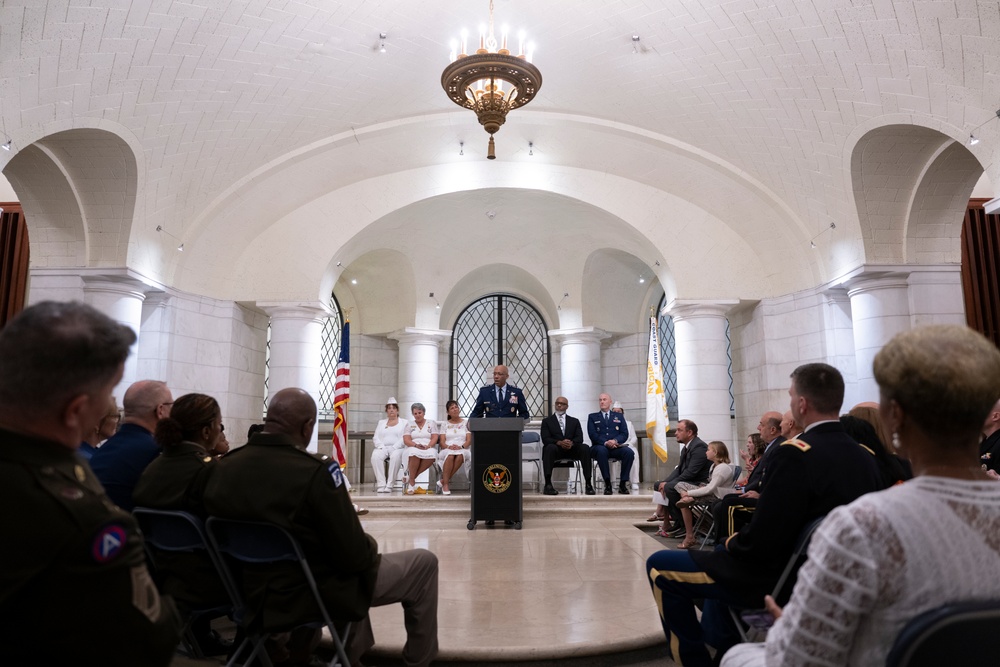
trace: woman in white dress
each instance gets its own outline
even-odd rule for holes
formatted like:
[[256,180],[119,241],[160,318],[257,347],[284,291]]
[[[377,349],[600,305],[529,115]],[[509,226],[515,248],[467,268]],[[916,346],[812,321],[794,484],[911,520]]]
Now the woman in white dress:
[[[377,493],[390,493],[399,475],[404,446],[403,437],[407,421],[399,418],[399,407],[395,397],[390,397],[385,406],[385,411],[387,418],[379,421],[373,436],[374,448],[371,457],[371,462],[376,480]],[[385,460],[389,461],[389,469],[388,481],[384,470]]]
[[471,434],[468,430],[466,420],[461,418],[458,401],[449,400],[446,405],[448,419],[439,425],[442,431],[439,460],[442,470],[442,477],[440,483],[443,495],[452,495],[448,485],[452,477],[470,456],[469,447],[471,443]]
[[992,343],[965,326],[945,325],[913,329],[896,336],[874,357],[873,373],[880,390],[880,414],[894,449],[911,462],[914,478],[879,492],[869,493],[827,515],[810,542],[808,558],[798,574],[791,599],[782,610],[768,596],[767,607],[777,619],[764,644],[740,644],[727,651],[722,663],[724,667],[751,665],[821,665],[881,666],[903,626],[917,615],[950,602],[1000,599],[1000,550],[996,547],[1000,528],[1000,485],[985,474],[979,460],[979,434],[989,411],[1000,396],[1000,353]]
[[412,403],[411,410],[414,419],[408,423],[404,429],[403,441],[406,447],[404,454],[407,460],[408,472],[406,494],[411,496],[416,492],[415,483],[416,478],[432,466],[437,456],[438,428],[435,421],[425,419],[425,406],[420,403]]
[[701,486],[687,482],[678,482],[675,487],[676,491],[682,496],[676,505],[681,511],[686,532],[685,538],[677,548],[682,549],[692,549],[696,543],[693,527],[693,515],[690,505],[698,500],[707,499],[716,500],[733,491],[733,483],[734,471],[731,465],[727,446],[722,441],[713,441],[708,444],[706,457],[713,464],[710,470],[710,479],[707,484]]

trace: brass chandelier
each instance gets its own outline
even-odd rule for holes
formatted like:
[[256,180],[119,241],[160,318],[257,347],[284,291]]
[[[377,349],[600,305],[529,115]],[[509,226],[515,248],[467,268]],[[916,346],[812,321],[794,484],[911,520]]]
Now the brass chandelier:
[[463,31],[460,50],[457,42],[453,42],[450,63],[442,73],[441,84],[451,100],[460,106],[473,110],[484,128],[490,135],[487,158],[495,159],[494,135],[504,123],[508,112],[529,103],[536,95],[542,83],[541,73],[531,62],[531,47],[526,54],[523,34],[519,37],[518,55],[512,55],[507,44],[507,32],[504,28],[499,44],[494,35],[493,18],[493,0],[489,0],[489,31],[481,30],[479,48],[472,54],[467,54],[467,36]]

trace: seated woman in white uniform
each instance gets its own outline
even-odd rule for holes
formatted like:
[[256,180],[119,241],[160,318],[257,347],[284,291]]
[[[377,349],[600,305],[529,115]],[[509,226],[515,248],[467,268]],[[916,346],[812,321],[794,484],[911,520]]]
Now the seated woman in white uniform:
[[437,456],[438,428],[435,421],[425,419],[425,406],[421,403],[412,403],[411,410],[414,419],[405,426],[403,439],[406,447],[404,452],[407,462],[407,480],[406,495],[413,495],[416,491],[415,484],[416,478],[432,466]]
[[[390,493],[399,475],[404,447],[403,436],[407,421],[399,418],[399,407],[395,397],[390,397],[385,406],[386,419],[379,420],[373,436],[374,448],[371,457],[371,462],[376,480],[376,488],[378,493]],[[388,480],[384,468],[386,459],[389,461],[388,472]]]
[[446,405],[448,419],[440,424],[441,436],[439,460],[442,470],[442,477],[439,483],[442,489],[443,495],[451,495],[449,484],[452,477],[465,462],[469,460],[471,455],[469,448],[471,441],[471,434],[468,430],[466,420],[461,418],[458,401],[449,400]]

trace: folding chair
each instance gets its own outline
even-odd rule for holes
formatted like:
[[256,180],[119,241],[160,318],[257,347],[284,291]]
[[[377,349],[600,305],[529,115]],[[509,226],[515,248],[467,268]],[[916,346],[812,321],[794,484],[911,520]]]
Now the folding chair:
[[542,447],[539,433],[531,431],[523,431],[521,434],[521,446],[522,454],[521,458],[522,462],[527,462],[534,463],[537,471],[538,487],[538,493],[542,492],[544,481],[542,471]]
[[947,604],[919,615],[909,621],[898,635],[886,659],[886,667],[938,667],[945,664],[964,665],[980,665],[995,664],[996,656],[995,632],[1000,625],[1000,600],[972,602],[956,602]]
[[[800,533],[788,561],[771,594],[779,607],[784,606],[790,598],[797,576],[797,572],[807,558],[807,550],[813,534],[825,518],[825,515],[813,520],[806,525]],[[735,626],[743,642],[750,641],[736,607],[730,606],[729,611]]]
[[[713,498],[693,504],[690,508],[693,515],[696,519],[694,526],[694,533],[697,539],[698,534],[702,534],[703,538],[701,543],[700,548],[704,548],[715,529],[715,521],[712,509],[717,499]],[[733,488],[735,488],[742,470],[741,466],[736,465],[732,467],[734,471],[733,482]],[[709,522],[706,527],[705,522]]]
[[[224,554],[244,563],[262,564],[286,561],[299,563],[305,580],[320,611],[321,619],[305,619],[301,625],[317,627],[321,624],[327,628],[336,647],[336,653],[329,666],[339,665],[349,667],[349,662],[344,648],[352,626],[348,624],[341,638],[321,597],[311,569],[296,539],[282,527],[267,523],[240,521],[210,517],[206,524],[210,542],[220,554]],[[263,649],[266,635],[258,633],[252,636],[248,633],[248,638],[254,644],[246,665],[259,655],[268,667],[272,665]],[[234,655],[226,667],[234,665],[242,646]],[[236,581],[231,572],[227,572],[229,580]],[[223,559],[223,567],[229,568]]]
[[[170,511],[136,507],[132,512],[143,535],[146,553],[155,570],[162,552],[203,554],[211,562],[222,581],[225,585],[225,576],[220,558],[207,539],[201,519],[191,514],[180,511]],[[233,615],[234,608],[232,604],[226,604],[189,610],[185,617],[182,636],[182,643],[189,656],[197,658],[205,657],[192,631],[192,624],[201,617],[213,618],[224,615]]]
[[583,485],[582,464],[580,460],[571,458],[555,459],[553,462],[553,469],[558,468],[572,468],[575,474],[575,479],[572,473],[567,476],[567,484],[566,489],[567,494],[572,493],[578,494],[583,492]]

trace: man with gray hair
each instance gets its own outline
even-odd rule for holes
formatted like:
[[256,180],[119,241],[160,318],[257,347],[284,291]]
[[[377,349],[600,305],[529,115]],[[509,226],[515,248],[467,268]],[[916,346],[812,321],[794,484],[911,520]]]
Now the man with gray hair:
[[132,493],[143,471],[160,454],[160,449],[154,439],[153,434],[159,420],[169,416],[173,400],[170,391],[164,382],[153,380],[142,380],[132,384],[126,391],[123,400],[124,421],[118,432],[107,440],[91,458],[91,467],[112,500],[121,508],[131,512],[134,508]]
[[[106,414],[112,390],[120,380],[135,334],[89,306],[78,303],[42,302],[25,310],[0,330],[0,507],[0,532],[5,536],[0,579],[0,664],[96,664],[112,666],[168,665],[180,635],[180,624],[171,598],[161,598],[146,568],[141,537],[132,516],[111,504],[87,463],[76,452],[83,438]],[[68,621],[53,626],[53,613]]]

